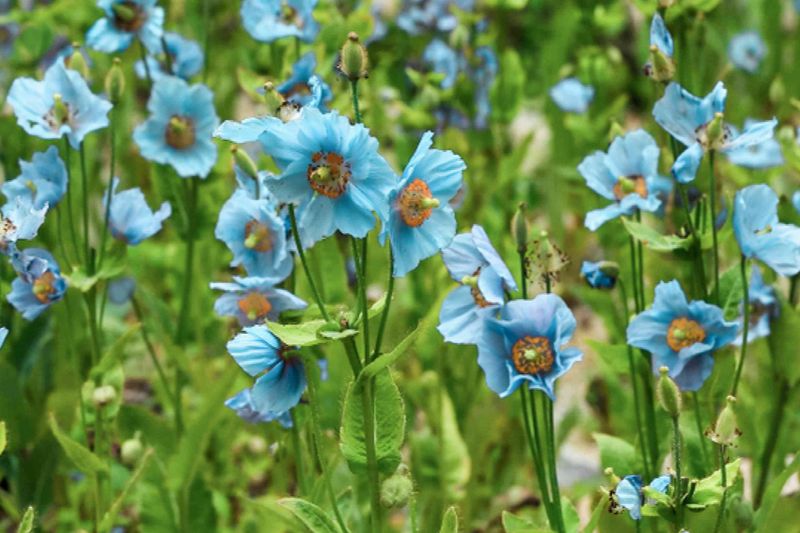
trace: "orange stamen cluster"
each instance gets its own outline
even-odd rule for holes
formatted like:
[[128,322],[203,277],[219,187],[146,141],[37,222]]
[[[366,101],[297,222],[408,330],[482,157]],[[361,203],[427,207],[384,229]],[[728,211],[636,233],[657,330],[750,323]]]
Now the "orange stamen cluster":
[[646,181],[641,175],[634,175],[630,176],[623,176],[618,179],[613,188],[614,195],[617,200],[621,200],[629,194],[634,193],[638,194],[641,198],[646,198],[648,194],[648,190]]
[[239,310],[251,321],[257,321],[262,319],[267,316],[272,309],[272,306],[268,299],[262,294],[257,292],[249,293],[238,301]]
[[667,334],[667,343],[671,349],[677,352],[704,340],[706,336],[706,332],[699,323],[686,317],[680,317],[675,319],[670,323]]
[[548,338],[543,336],[525,336],[517,341],[512,348],[512,360],[515,367],[520,373],[531,375],[542,374],[550,371],[554,362],[554,356],[552,347]]
[[51,272],[47,271],[33,281],[32,288],[32,292],[38,301],[44,304],[48,303],[50,300],[50,296],[56,292],[56,289],[54,285],[56,280],[55,275]]
[[397,206],[402,220],[409,226],[414,227],[418,227],[424,223],[432,214],[433,208],[426,204],[426,200],[431,200],[433,196],[427,184],[422,180],[418,178],[412,181],[400,192],[397,202]]
[[165,131],[165,139],[168,145],[176,149],[182,150],[190,147],[194,145],[196,138],[194,122],[191,118],[183,116],[174,115],[167,124]]
[[245,247],[261,252],[266,252],[271,250],[273,246],[270,229],[264,224],[254,219],[246,223],[245,228]]
[[350,165],[344,159],[341,155],[333,152],[317,152],[312,155],[312,161],[307,170],[307,178],[312,190],[329,198],[335,199],[341,196],[346,189],[351,177]]

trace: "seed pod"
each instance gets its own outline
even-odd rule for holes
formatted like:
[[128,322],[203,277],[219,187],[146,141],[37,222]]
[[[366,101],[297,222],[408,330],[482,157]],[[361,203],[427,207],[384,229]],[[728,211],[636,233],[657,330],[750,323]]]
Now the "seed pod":
[[244,150],[240,150],[235,144],[231,149],[236,165],[249,177],[254,180],[258,181],[258,172],[256,164]]
[[104,385],[94,389],[92,396],[92,400],[96,408],[102,408],[113,402],[117,396],[116,390],[110,385]]
[[72,70],[79,72],[85,80],[89,80],[90,71],[85,58],[81,52],[80,47],[78,43],[73,43],[73,52],[70,57],[66,61],[66,66]]
[[122,444],[120,450],[120,457],[123,464],[130,467],[134,466],[137,464],[143,453],[143,446],[141,441],[138,433],[131,439],[125,440]]
[[362,78],[367,78],[368,74],[368,54],[366,49],[361,43],[358,35],[354,32],[350,32],[346,41],[342,47],[340,53],[340,59],[338,69],[345,77],[352,81],[356,81]]
[[662,366],[659,370],[661,375],[657,385],[657,391],[658,399],[663,409],[673,418],[677,418],[680,414],[682,400],[680,390],[676,384],[668,374],[668,367]]
[[720,413],[713,429],[706,430],[706,436],[715,443],[724,446],[736,446],[739,436],[742,434],[738,427],[737,419],[735,409],[736,398],[732,396],[728,396],[726,400],[726,404]]
[[512,220],[512,232],[514,236],[517,247],[517,251],[522,254],[526,253],[528,244],[528,235],[529,229],[526,217],[527,205],[523,202],[519,202],[518,209]]

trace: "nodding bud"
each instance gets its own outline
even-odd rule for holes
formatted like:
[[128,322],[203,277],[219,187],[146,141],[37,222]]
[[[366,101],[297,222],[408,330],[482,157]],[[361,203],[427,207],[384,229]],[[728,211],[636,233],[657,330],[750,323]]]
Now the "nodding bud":
[[104,385],[94,389],[92,396],[92,400],[96,408],[102,408],[113,402],[117,396],[116,390],[110,385]]
[[393,475],[382,482],[380,493],[380,500],[382,505],[387,508],[400,508],[406,506],[414,491],[413,483],[409,476],[408,468],[401,464]]
[[528,238],[529,228],[526,217],[527,207],[526,203],[520,201],[517,211],[512,220],[512,231],[517,247],[517,251],[521,254],[526,253],[528,245]]
[[650,50],[648,62],[645,66],[645,74],[655,81],[665,83],[670,81],[675,76],[676,67],[674,59],[663,52],[655,45],[651,45],[649,49]]
[[736,446],[739,436],[741,436],[741,432],[738,426],[735,408],[736,398],[732,396],[728,396],[726,400],[726,404],[720,413],[714,427],[707,430],[705,434],[711,440],[715,443],[724,446]]
[[233,155],[235,163],[246,175],[254,180],[258,181],[258,170],[256,164],[244,150],[241,150],[235,145],[231,147],[231,152]]
[[120,65],[121,63],[119,58],[114,58],[112,66],[108,72],[105,79],[105,89],[110,101],[114,104],[116,104],[120,101],[125,89],[125,77]]
[[285,100],[281,94],[276,89],[272,81],[268,81],[263,85],[264,93],[264,101],[268,111],[271,116],[277,115]]
[[90,72],[85,58],[81,52],[79,43],[73,43],[73,52],[70,57],[65,60],[65,65],[72,70],[79,72],[83,78],[88,80]]
[[123,464],[130,467],[134,466],[137,464],[143,453],[144,448],[140,439],[140,433],[138,431],[133,438],[126,440],[121,444],[120,451],[120,457]]
[[679,417],[681,409],[682,401],[681,393],[677,385],[668,374],[669,370],[665,365],[659,368],[660,377],[657,386],[657,393],[658,399],[663,409],[674,419]]
[[368,74],[368,54],[366,49],[360,41],[359,36],[354,32],[350,32],[340,52],[340,59],[338,69],[345,77],[352,81],[356,81],[362,78],[367,78]]

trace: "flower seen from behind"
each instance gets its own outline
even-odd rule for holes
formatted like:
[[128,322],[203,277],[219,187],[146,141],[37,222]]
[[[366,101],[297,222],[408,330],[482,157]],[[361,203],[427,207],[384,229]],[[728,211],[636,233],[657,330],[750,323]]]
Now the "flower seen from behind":
[[36,209],[41,209],[47,206],[52,208],[56,206],[66,192],[68,179],[66,167],[61,159],[55,146],[51,146],[44,152],[38,152],[34,154],[31,161],[20,161],[21,173],[17,178],[6,182],[2,185],[2,192],[10,202],[15,202],[17,198],[22,198]]
[[[108,223],[111,234],[116,238],[123,241],[129,245],[136,245],[160,231],[163,223],[171,214],[171,207],[168,201],[163,202],[157,211],[151,210],[142,191],[138,187],[118,192],[119,178],[113,178]],[[103,201],[105,209],[107,195],[104,195]]]
[[767,52],[766,45],[760,35],[754,31],[746,31],[736,35],[730,40],[728,48],[728,56],[732,64],[738,68],[752,74],[756,73]]

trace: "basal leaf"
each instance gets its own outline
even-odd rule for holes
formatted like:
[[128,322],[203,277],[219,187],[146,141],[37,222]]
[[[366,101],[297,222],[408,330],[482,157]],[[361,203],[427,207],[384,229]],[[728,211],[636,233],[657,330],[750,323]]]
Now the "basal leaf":
[[312,533],[341,533],[341,530],[328,513],[316,505],[303,499],[295,498],[283,498],[278,501],[279,504],[287,509]]
[[62,431],[52,413],[50,416],[50,427],[54,436],[67,456],[75,465],[81,471],[88,474],[93,474],[107,472],[108,466],[90,450],[70,437]]

